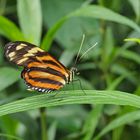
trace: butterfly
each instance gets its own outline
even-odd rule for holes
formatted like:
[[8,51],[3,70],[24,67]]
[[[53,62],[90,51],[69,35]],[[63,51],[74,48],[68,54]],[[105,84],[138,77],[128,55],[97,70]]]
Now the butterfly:
[[5,45],[5,55],[8,60],[20,66],[24,67],[24,68],[21,73],[21,78],[23,78],[29,90],[33,90],[41,92],[45,92],[49,93],[49,92],[61,89],[65,84],[69,84],[74,78],[75,73],[77,73],[77,68],[73,67],[70,70],[66,68],[63,64],[58,61],[52,56],[47,52],[43,50],[35,45],[27,42],[21,41],[17,41],[15,42],[11,42]]

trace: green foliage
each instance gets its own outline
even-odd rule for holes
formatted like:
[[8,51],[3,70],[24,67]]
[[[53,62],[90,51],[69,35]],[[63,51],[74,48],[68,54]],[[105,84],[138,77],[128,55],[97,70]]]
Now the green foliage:
[[127,38],[129,39],[125,39],[125,41],[131,41],[135,42],[140,43],[140,39],[136,38]]
[[[68,0],[30,0],[8,1],[0,0],[0,98],[0,139],[5,140],[10,140],[14,139],[19,140],[36,140],[40,139],[45,140],[65,140],[72,140],[76,139],[85,140],[97,140],[101,139],[108,140],[118,140],[125,139],[129,140],[136,139],[140,139],[139,129],[140,107],[140,76],[139,72],[140,64],[140,29],[139,25],[140,21],[140,14],[139,10],[140,0],[132,0],[125,1],[117,0],[110,1],[102,0],[97,0],[96,3],[89,1],[80,0],[76,1]],[[20,77],[20,69],[12,66],[4,57],[4,44],[10,41],[21,40],[33,43],[50,52],[54,57],[58,58],[67,67],[73,66],[81,41],[83,33],[86,37],[80,55],[84,53],[88,48],[98,42],[98,45],[92,50],[76,65],[81,74],[74,79],[80,79],[82,85],[82,89],[78,82],[73,81],[73,84],[67,85],[60,91],[48,94],[40,94],[36,92],[29,92]]]
[[123,92],[115,91],[99,91],[89,90],[85,90],[86,96],[84,95],[83,91],[81,91],[75,90],[72,94],[71,91],[64,91],[59,93],[55,93],[51,95],[50,96],[46,94],[33,96],[33,97],[24,98],[24,99],[7,104],[0,107],[0,116],[2,116],[8,114],[24,111],[42,107],[48,107],[61,105],[70,104],[107,104],[124,105],[128,105],[140,108],[140,101],[139,103],[140,98],[139,96],[128,94]]
[[13,41],[18,40],[24,40],[24,38],[22,34],[18,28],[17,26],[16,28],[16,26],[13,22],[6,18],[2,16],[0,16],[0,34],[11,40],[15,40]]
[[[19,0],[21,1],[17,1],[17,7],[19,20],[20,26],[24,35],[25,36],[27,41],[32,42],[38,45],[39,45],[41,39],[42,23],[42,19],[41,8],[40,1],[38,0],[29,0],[31,1],[25,0]],[[32,8],[31,6],[32,4]]]
[[[0,70],[0,83],[1,87],[0,85],[0,91],[4,90],[6,88],[14,83],[19,79],[19,75],[20,73],[16,70],[12,68],[8,67],[10,68],[6,67],[2,67]],[[6,82],[4,82],[5,80],[6,78]]]

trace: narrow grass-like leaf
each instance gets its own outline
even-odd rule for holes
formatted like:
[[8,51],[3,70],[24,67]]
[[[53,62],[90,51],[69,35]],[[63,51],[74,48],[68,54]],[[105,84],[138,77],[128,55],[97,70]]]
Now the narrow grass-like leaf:
[[122,65],[115,63],[117,64],[114,63],[111,67],[111,72],[117,74],[121,75],[122,76],[123,76],[128,79],[132,82],[136,84],[137,82],[137,78],[133,75],[136,73],[129,70]]
[[36,44],[37,45],[39,45],[41,36],[42,21],[42,17],[41,10],[40,1],[38,0],[19,0],[21,1],[17,1],[17,3],[18,15],[21,28],[27,40]]
[[139,33],[140,31],[140,29],[138,25],[134,22],[131,20],[110,10],[106,8],[99,6],[91,5],[93,6],[87,6],[80,8],[77,10],[60,19],[48,32],[44,37],[43,40],[41,47],[46,50],[48,50],[50,47],[54,36],[57,31],[64,23],[64,22],[70,18],[75,17],[88,17],[102,19],[111,21],[126,25],[138,31]]
[[123,41],[129,41],[136,42],[140,44],[140,39],[136,38],[128,38]]
[[5,138],[3,137],[16,140],[23,140],[23,139],[18,137],[7,134],[0,133],[0,138]]
[[11,114],[10,116],[12,119],[22,123],[24,125],[25,125],[29,132],[30,136],[31,139],[35,139],[37,136],[38,125],[35,119],[30,116],[27,112],[23,112],[19,113]]
[[105,91],[89,90],[85,90],[86,95],[85,96],[82,90],[76,90],[74,91],[64,91],[58,92],[60,93],[56,95],[56,93],[51,93],[51,95],[46,94],[33,96],[34,97],[28,97],[14,102],[3,105],[0,106],[0,116],[2,116],[8,114],[24,111],[38,108],[43,107],[48,107],[61,105],[68,104],[108,104],[123,105],[127,105],[135,107],[140,108],[140,97],[136,95],[134,95],[119,91]]
[[51,140],[55,140],[56,132],[57,126],[57,122],[56,121],[52,123],[48,130],[48,139]]
[[109,84],[108,90],[112,90],[116,89],[116,88],[122,81],[125,77],[124,75],[122,76],[121,76],[117,78],[114,80],[113,81],[110,85]]
[[91,140],[92,137],[94,133],[97,126],[98,122],[99,121],[103,106],[104,105],[96,105],[89,114],[87,118],[86,117],[86,122],[84,126],[83,130],[85,133],[85,135],[82,140]]
[[120,53],[121,56],[130,60],[132,60],[139,64],[140,64],[140,55],[134,52],[127,50],[123,51],[122,51],[121,55]]
[[2,16],[0,16],[0,34],[9,39],[10,40],[14,41],[17,40],[24,40],[24,37],[20,30],[18,28],[13,22]]
[[134,11],[136,15],[136,20],[139,21],[140,17],[140,1],[138,0],[128,0],[132,6]]
[[0,69],[0,91],[4,89],[9,86],[15,82],[19,79],[19,75],[20,75],[18,71],[19,70],[16,70],[12,68],[8,67],[10,68],[6,67],[4,67]]
[[41,48],[45,50],[49,50],[50,47],[54,36],[57,31],[64,23],[68,18],[69,17],[64,17],[58,21],[47,33],[44,37],[41,45]]
[[111,28],[108,27],[104,36],[104,41],[102,51],[102,53],[101,58],[102,56],[102,61],[104,69],[107,67],[109,67],[107,66],[111,63],[109,62],[112,61],[113,57],[112,58],[112,54],[114,47],[113,49],[114,45],[114,40]]
[[140,28],[136,23],[129,19],[110,10],[106,8],[99,6],[95,6],[96,5],[92,6],[88,6],[83,8],[81,8],[74,12],[69,15],[70,16],[77,16],[90,17],[102,19],[111,21],[123,24],[129,26],[134,29],[138,31],[139,32],[140,32]]
[[139,120],[140,118],[140,111],[133,111],[135,112],[131,112],[121,116],[118,118],[114,120],[101,131],[94,139],[95,140],[97,140],[101,138],[101,136],[102,136],[108,132],[120,126],[127,124],[136,120]]

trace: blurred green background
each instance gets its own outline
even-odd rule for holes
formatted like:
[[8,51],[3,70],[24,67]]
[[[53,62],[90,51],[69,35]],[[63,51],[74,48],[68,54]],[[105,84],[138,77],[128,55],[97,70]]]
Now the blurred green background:
[[[0,106],[0,140],[140,140],[140,110],[139,112],[140,102],[139,98],[140,92],[140,44],[140,0],[128,0],[124,1],[120,0],[16,0],[0,0]],[[116,99],[115,105],[103,105],[104,98],[100,98],[100,105],[83,101],[84,105],[71,100],[70,105],[53,106],[46,108],[38,109],[37,105],[34,106],[35,100],[28,105],[28,98],[33,99],[35,96],[40,97],[45,97],[49,95],[37,95],[40,93],[27,91],[24,82],[20,77],[20,73],[22,69],[8,62],[4,56],[4,45],[11,41],[21,40],[30,42],[38,46],[47,51],[61,62],[67,67],[69,68],[73,66],[78,50],[80,46],[83,34],[85,34],[85,40],[80,55],[97,42],[99,44],[87,54],[76,66],[80,72],[80,75],[76,76],[75,79],[80,79],[82,85],[82,89],[89,90],[93,90],[93,96],[95,90],[110,91],[115,94]],[[73,92],[79,90],[83,93],[78,82],[73,82],[73,84],[67,85],[61,90],[68,91],[69,98]],[[117,97],[115,90],[129,93],[131,98],[135,94],[133,101],[128,95],[126,99],[119,96],[118,97],[122,102],[117,101]],[[13,102],[24,98],[26,105],[30,108],[24,109],[20,108],[21,102]],[[123,105],[123,100],[130,106],[118,106]],[[75,99],[80,99],[76,94]],[[42,103],[44,107],[47,103],[47,100],[46,103]],[[135,102],[137,103],[139,107],[136,107]],[[87,98],[92,97],[87,94]],[[12,112],[16,108],[19,110]],[[61,92],[57,94],[66,94]],[[86,94],[82,96],[86,98]],[[9,103],[13,103],[14,107]]]

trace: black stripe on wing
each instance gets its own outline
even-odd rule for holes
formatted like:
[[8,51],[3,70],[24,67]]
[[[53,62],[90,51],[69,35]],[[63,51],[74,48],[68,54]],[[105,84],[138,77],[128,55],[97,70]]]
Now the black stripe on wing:
[[46,64],[51,64],[56,66],[60,68],[62,67],[55,62],[51,60],[44,60],[42,61]]
[[50,84],[54,84],[59,86],[63,86],[64,85],[60,82],[46,78],[31,78],[33,81],[38,82],[44,83],[48,84],[46,83]]

